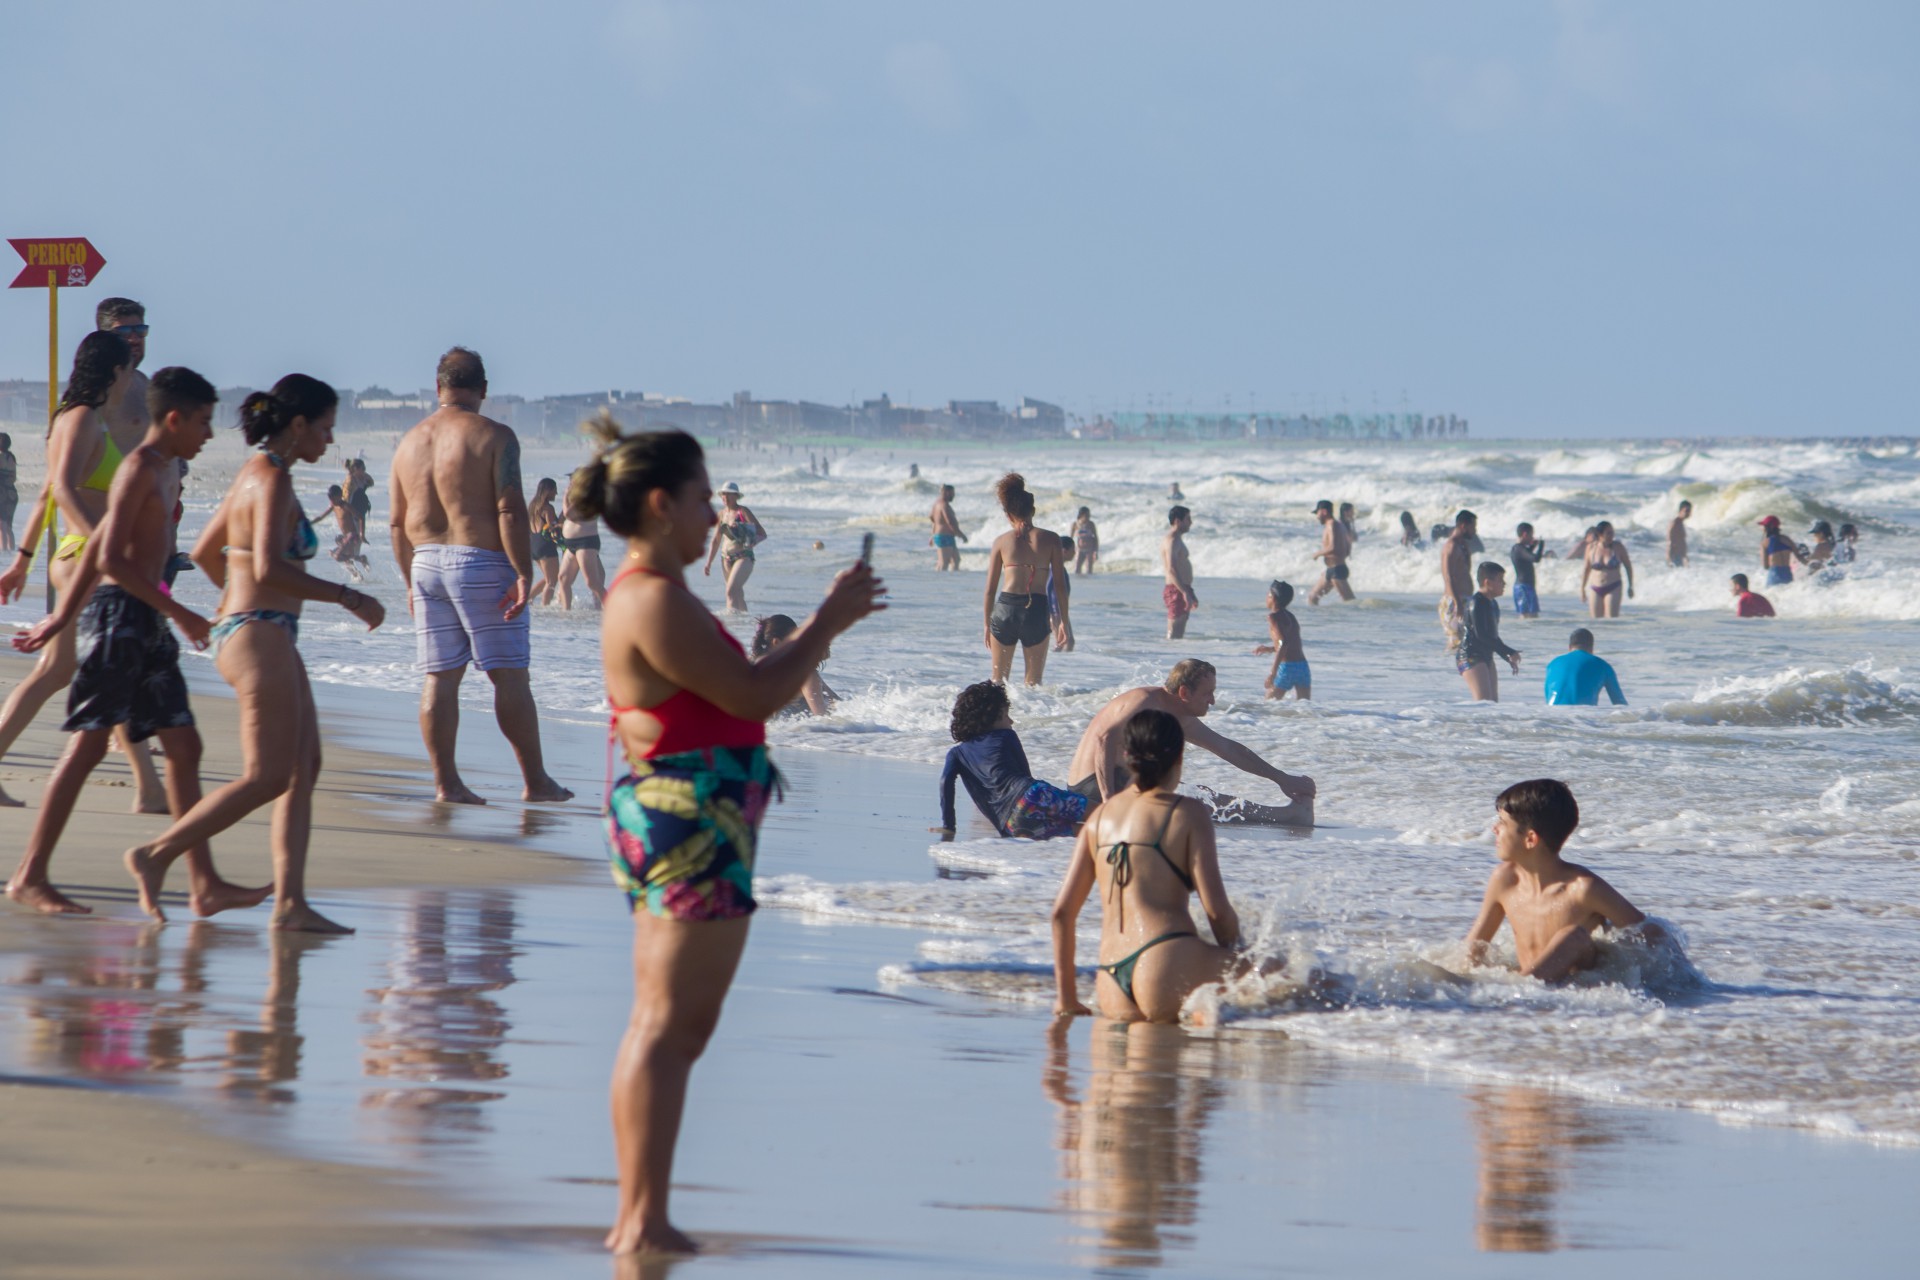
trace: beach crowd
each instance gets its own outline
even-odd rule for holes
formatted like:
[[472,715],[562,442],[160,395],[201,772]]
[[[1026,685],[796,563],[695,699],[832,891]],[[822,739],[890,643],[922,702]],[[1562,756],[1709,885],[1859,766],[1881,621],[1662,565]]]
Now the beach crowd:
[[[136,808],[171,815],[171,825],[123,857],[143,910],[160,921],[169,870],[184,858],[195,916],[271,904],[275,929],[351,933],[307,900],[313,793],[322,767],[320,724],[298,637],[308,605],[337,607],[373,629],[387,617],[365,582],[375,488],[386,494],[391,546],[414,629],[422,741],[437,803],[483,804],[458,770],[459,694],[469,666],[486,678],[529,804],[573,798],[546,770],[533,680],[530,605],[572,606],[577,583],[598,608],[611,737],[626,765],[604,798],[611,868],[633,911],[635,996],[611,1091],[621,1196],[608,1247],[620,1253],[692,1250],[667,1213],[672,1161],[690,1072],[713,1032],[747,940],[760,821],[782,787],[765,728],[774,717],[830,714],[837,699],[818,671],[834,639],[888,605],[868,552],[837,575],[809,617],[763,616],[743,646],[686,584],[690,568],[721,575],[727,611],[744,615],[758,548],[770,535],[735,481],[715,486],[699,442],[678,430],[628,433],[603,413],[591,462],[527,491],[515,432],[485,415],[487,371],[479,353],[455,346],[435,366],[436,407],[401,439],[383,480],[352,458],[317,523],[331,523],[339,580],[318,574],[321,533],[296,499],[292,471],[319,463],[332,448],[339,395],[322,380],[292,372],[237,405],[237,427],[253,450],[190,548],[179,545],[188,466],[212,437],[219,398],[209,380],[183,365],[142,373],[149,328],[141,303],[108,298],[77,350],[47,438],[43,491],[20,509],[13,439],[0,434],[0,601],[20,598],[44,545],[51,609],[12,643],[39,658],[0,707],[0,757],[48,702],[65,692],[67,747],[52,772],[6,894],[20,906],[54,916],[90,912],[53,883],[53,860],[83,784],[111,749],[126,753],[138,787]],[[941,838],[954,838],[960,789],[1001,836],[1076,842],[1051,916],[1057,1015],[1174,1022],[1199,988],[1254,979],[1319,992],[1326,980],[1248,951],[1215,852],[1216,825],[1312,828],[1319,787],[1208,726],[1220,672],[1196,657],[1174,661],[1163,683],[1121,690],[1088,723],[1060,785],[1035,776],[1015,727],[1007,687],[1017,653],[1026,685],[1042,684],[1050,655],[1074,650],[1073,581],[1099,568],[1100,531],[1085,505],[1065,532],[1041,528],[1025,477],[1008,472],[994,490],[1007,526],[987,547],[982,612],[983,679],[958,691],[938,793]],[[1601,929],[1637,945],[1664,945],[1663,932],[1600,876],[1561,857],[1579,822],[1578,802],[1562,781],[1518,780],[1494,798],[1495,869],[1464,945],[1464,965],[1482,964],[1504,923],[1521,971],[1550,982],[1595,964]],[[1502,601],[1522,620],[1540,617],[1537,566],[1556,555],[1522,522],[1505,561],[1487,556],[1474,511],[1460,510],[1424,538],[1412,512],[1400,512],[1401,545],[1436,548],[1443,650],[1472,700],[1499,700],[1498,662],[1517,675],[1523,655],[1501,635]],[[209,652],[239,705],[244,767],[235,779],[203,792],[198,737],[177,637]],[[1599,521],[1571,548],[1589,624],[1615,619],[1634,594],[1634,561],[1610,522]],[[1767,587],[1844,568],[1854,560],[1858,530],[1815,522],[1804,545],[1762,520],[1758,571]],[[1313,681],[1291,583],[1275,578],[1266,588],[1265,697],[1311,699]],[[1159,548],[1166,641],[1176,653],[1196,610],[1192,507],[1174,483]],[[1583,624],[1546,668],[1542,696],[1551,704],[1624,703],[1620,680]],[[1355,600],[1355,506],[1327,499],[1312,509],[1321,534],[1307,605]],[[241,886],[218,873],[210,841],[270,804],[273,883]],[[1277,787],[1282,803],[1179,787],[1189,745]],[[928,514],[935,571],[958,570],[967,535],[946,484]],[[1097,892],[1102,920],[1092,1008],[1081,1000],[1077,919]],[[171,587],[191,567],[222,591],[211,618],[181,604]],[[1740,573],[1729,584],[1739,617],[1774,617],[1773,604]],[[1667,532],[1668,565],[1687,569],[1689,502],[1680,503]]]

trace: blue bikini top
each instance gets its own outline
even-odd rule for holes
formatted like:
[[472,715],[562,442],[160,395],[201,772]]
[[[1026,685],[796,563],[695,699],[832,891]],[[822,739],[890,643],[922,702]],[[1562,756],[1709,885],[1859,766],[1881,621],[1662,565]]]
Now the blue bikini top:
[[[319,538],[308,518],[296,507],[297,518],[290,543],[284,553],[288,559],[302,562],[312,560],[319,552]],[[261,450],[270,464],[283,471],[289,470],[289,462],[270,450]],[[222,547],[223,553],[251,551],[246,547],[229,546]]]

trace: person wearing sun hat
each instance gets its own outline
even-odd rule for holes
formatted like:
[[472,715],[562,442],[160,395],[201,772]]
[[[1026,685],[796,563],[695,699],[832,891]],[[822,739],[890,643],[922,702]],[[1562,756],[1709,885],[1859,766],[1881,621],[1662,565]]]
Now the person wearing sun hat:
[[714,558],[725,547],[722,563],[726,584],[727,607],[729,611],[746,612],[744,585],[754,568],[754,547],[767,538],[767,532],[750,510],[739,502],[741,491],[737,482],[729,481],[718,490],[724,507],[718,515],[704,570],[705,574],[710,576]]
[[1763,531],[1763,541],[1761,550],[1762,566],[1766,572],[1766,586],[1786,585],[1793,581],[1792,561],[1797,557],[1804,563],[1806,558],[1793,541],[1781,534],[1781,521],[1777,516],[1767,515],[1758,522]]

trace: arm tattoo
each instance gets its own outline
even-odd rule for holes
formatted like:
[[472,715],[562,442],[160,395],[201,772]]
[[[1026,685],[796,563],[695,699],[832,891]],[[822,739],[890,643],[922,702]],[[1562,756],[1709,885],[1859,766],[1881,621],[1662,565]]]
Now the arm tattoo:
[[504,495],[510,491],[516,494],[523,492],[520,446],[516,436],[510,432],[499,453],[496,474],[496,487],[499,494]]

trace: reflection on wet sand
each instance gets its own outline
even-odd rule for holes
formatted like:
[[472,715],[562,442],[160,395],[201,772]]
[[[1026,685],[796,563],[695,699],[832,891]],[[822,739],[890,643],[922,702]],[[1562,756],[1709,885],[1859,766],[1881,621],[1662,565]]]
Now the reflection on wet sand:
[[1548,1252],[1569,1246],[1558,1223],[1560,1194],[1585,1150],[1617,1142],[1618,1134],[1596,1110],[1574,1098],[1525,1087],[1485,1087],[1469,1091],[1468,1100],[1478,1151],[1479,1175],[1476,1202],[1476,1240],[1482,1252]]
[[425,891],[414,895],[387,962],[388,985],[368,992],[375,1003],[363,1018],[370,1028],[363,1040],[363,1073],[367,1078],[406,1082],[405,1086],[368,1089],[361,1104],[391,1116],[389,1139],[423,1144],[487,1131],[482,1106],[505,1095],[493,1090],[441,1087],[441,1082],[481,1082],[505,1079],[509,1069],[499,1055],[512,1025],[494,994],[513,985],[517,918],[508,892],[483,891]]
[[1083,1098],[1074,1096],[1066,1023],[1055,1021],[1044,1084],[1058,1108],[1057,1144],[1062,1154],[1062,1208],[1098,1230],[1098,1236],[1073,1241],[1093,1248],[1102,1267],[1135,1268],[1161,1265],[1167,1247],[1190,1248],[1194,1240],[1187,1231],[1197,1220],[1202,1138],[1209,1116],[1222,1100],[1224,1087],[1217,1069],[1221,1043],[1168,1026],[1095,1020],[1091,1028],[1090,1069]]
[[[0,961],[0,977],[20,1004],[25,1034],[0,1041],[0,1071],[17,1067],[64,1079],[125,1080],[154,1075],[196,1078],[236,1096],[274,1104],[293,1103],[310,1048],[301,1026],[303,962],[340,942],[337,938],[236,929],[202,921],[184,927],[102,920],[77,927],[28,924],[39,932],[31,949]],[[485,1131],[479,1107],[504,1095],[458,1085],[507,1078],[502,1053],[511,1025],[495,995],[513,984],[518,921],[510,892],[497,890],[417,892],[406,899],[379,985],[364,995],[361,1074],[379,1084],[360,1093],[362,1107],[394,1118],[384,1138],[415,1144]],[[306,1002],[338,1016],[343,995],[336,966],[333,978]],[[360,1081],[322,1080],[322,1088],[357,1087]]]

